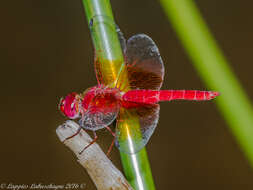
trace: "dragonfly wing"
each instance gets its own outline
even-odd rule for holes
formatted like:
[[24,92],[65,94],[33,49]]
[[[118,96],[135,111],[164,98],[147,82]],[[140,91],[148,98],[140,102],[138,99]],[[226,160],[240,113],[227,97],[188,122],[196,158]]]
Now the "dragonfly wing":
[[[160,108],[158,104],[153,104],[155,105],[148,105],[136,108],[128,109],[124,108],[120,108],[120,112],[118,118],[117,117],[116,136],[117,139],[115,145],[122,151],[129,154],[133,154],[139,151],[146,145],[154,131],[157,125],[159,116],[159,112]],[[138,125],[140,126],[136,126],[136,123],[140,124]]]
[[[95,51],[94,62],[94,64],[96,76],[98,84],[105,84],[105,81],[103,80],[102,71],[101,73],[102,67],[101,69],[103,60],[102,61],[100,57],[99,59],[99,57],[96,53]],[[118,36],[118,40],[119,39],[122,51],[125,52],[126,50],[126,41],[123,34],[118,26],[116,24],[116,31]]]
[[164,75],[164,66],[158,49],[156,45],[152,39],[148,36],[144,34],[138,34],[131,37],[127,42],[125,54],[129,81],[131,89],[148,89],[159,90],[162,84]]
[[101,129],[109,125],[114,121],[117,116],[119,112],[120,105],[118,101],[107,103],[109,102],[104,102],[102,101],[97,104],[94,102],[96,102],[96,98],[97,97],[93,98],[93,101],[85,113],[84,113],[79,121],[80,125],[85,129],[96,131],[96,130]]
[[118,39],[119,39],[122,51],[125,52],[126,48],[126,39],[125,39],[123,34],[118,26],[116,24],[116,31],[118,35]]

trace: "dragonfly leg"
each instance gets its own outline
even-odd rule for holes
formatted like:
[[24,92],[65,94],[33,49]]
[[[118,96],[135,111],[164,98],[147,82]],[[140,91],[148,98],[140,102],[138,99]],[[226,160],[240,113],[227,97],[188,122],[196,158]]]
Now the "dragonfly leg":
[[109,128],[111,127],[106,126],[106,128],[113,136],[113,140],[108,150],[106,155],[109,157],[109,155],[113,147],[116,137],[115,133]]
[[83,127],[79,127],[77,131],[77,132],[70,136],[65,139],[64,142],[67,140],[68,140],[74,137],[79,134],[82,128]]
[[95,143],[98,137],[97,136],[95,131],[93,131],[94,135],[94,139],[86,146],[78,153],[81,154],[82,154],[84,150],[85,150],[90,146]]

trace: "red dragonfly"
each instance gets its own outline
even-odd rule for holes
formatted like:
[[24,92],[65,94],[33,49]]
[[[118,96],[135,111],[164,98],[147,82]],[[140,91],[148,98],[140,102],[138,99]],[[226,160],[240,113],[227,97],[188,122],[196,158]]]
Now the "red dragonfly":
[[[87,89],[84,93],[80,94],[73,92],[60,100],[59,108],[64,115],[71,119],[75,119],[79,118],[80,127],[77,133],[67,138],[71,138],[79,133],[81,129],[86,129],[94,132],[94,140],[79,153],[81,153],[92,144],[96,141],[97,137],[95,131],[104,128],[110,131],[114,137],[114,139],[108,151],[109,154],[116,138],[116,145],[121,151],[132,154],[137,152],[143,148],[148,142],[156,127],[158,122],[160,106],[158,102],[164,101],[181,100],[202,101],[211,100],[220,94],[218,92],[193,90],[160,90],[164,76],[164,66],[157,47],[151,38],[143,34],[134,35],[126,42],[121,32],[118,31],[125,59],[125,69],[120,73],[116,85],[112,88],[104,84],[99,72],[97,76],[98,85]],[[129,84],[131,90],[127,91],[121,84],[120,78],[124,78],[123,74],[127,72]],[[115,134],[109,126],[117,118]],[[136,126],[136,121],[139,122],[139,126]],[[125,121],[129,121],[127,125]],[[130,122],[134,122],[133,126]],[[129,148],[129,143],[132,148]]]

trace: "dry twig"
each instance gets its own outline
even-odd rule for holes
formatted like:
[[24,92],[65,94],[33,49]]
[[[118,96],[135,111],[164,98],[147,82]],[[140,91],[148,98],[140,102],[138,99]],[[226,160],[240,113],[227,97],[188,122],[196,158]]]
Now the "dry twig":
[[79,154],[80,150],[81,150],[91,142],[92,140],[88,134],[83,130],[81,130],[80,134],[72,138],[65,141],[66,138],[74,134],[78,130],[79,126],[78,124],[72,121],[68,120],[62,125],[57,128],[56,132],[61,142],[62,142],[74,152],[77,157],[80,164],[85,168],[95,184],[98,190],[133,190],[129,184],[122,174],[112,163],[107,157],[97,144],[95,143],[88,148],[81,154]]

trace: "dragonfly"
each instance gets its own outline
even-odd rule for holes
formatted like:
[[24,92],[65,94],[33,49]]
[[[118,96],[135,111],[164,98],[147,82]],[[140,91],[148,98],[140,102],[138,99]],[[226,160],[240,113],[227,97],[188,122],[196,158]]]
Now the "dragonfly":
[[[64,115],[70,119],[79,119],[80,128],[74,134],[66,139],[70,139],[79,133],[81,129],[93,131],[94,135],[93,139],[80,153],[80,154],[97,140],[96,130],[105,128],[113,135],[114,139],[108,150],[107,154],[109,154],[114,144],[122,151],[129,154],[133,154],[139,151],[146,145],[153,133],[158,123],[160,107],[158,103],[165,101],[181,100],[198,101],[206,101],[214,99],[220,94],[215,91],[187,90],[160,90],[164,77],[164,65],[158,49],[153,40],[148,36],[144,34],[136,34],[126,41],[122,33],[118,29],[118,34],[125,60],[124,68],[120,73],[114,87],[104,84],[102,75],[97,68],[97,78],[98,84],[90,88],[79,94],[75,92],[68,94],[65,98],[61,98],[59,105],[59,109]],[[116,120],[116,127],[114,133],[109,126]],[[128,90],[124,84],[124,79],[128,81]],[[123,77],[127,72],[127,79]]]

